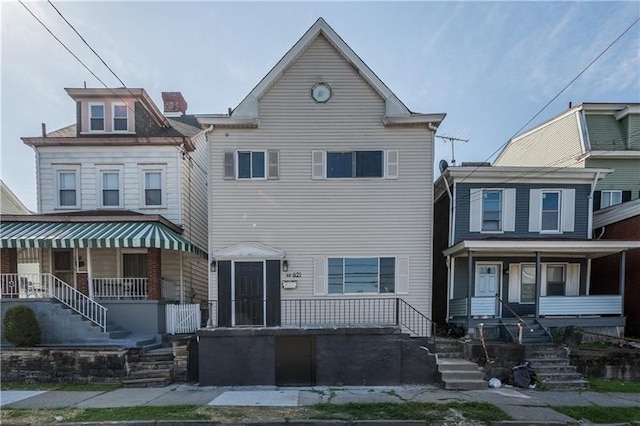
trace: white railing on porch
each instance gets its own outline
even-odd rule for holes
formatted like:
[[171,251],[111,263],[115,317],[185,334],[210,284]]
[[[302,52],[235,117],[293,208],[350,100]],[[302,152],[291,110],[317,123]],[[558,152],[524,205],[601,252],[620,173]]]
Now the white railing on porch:
[[193,333],[199,329],[201,324],[201,317],[200,304],[166,304],[166,332],[172,334]]
[[102,331],[106,331],[106,321],[107,308],[94,301],[68,284],[49,273],[44,273],[40,274],[0,274],[1,298],[54,298],[74,311],[86,318],[100,327]]
[[607,315],[605,314],[620,315],[622,312],[622,296],[618,295],[593,295],[589,296],[545,296],[540,298],[540,302],[539,311],[540,315]]
[[148,299],[148,278],[93,278],[89,280],[89,293],[93,298],[114,299]]
[[471,316],[493,316],[497,315],[497,301],[495,297],[472,297],[471,302]]

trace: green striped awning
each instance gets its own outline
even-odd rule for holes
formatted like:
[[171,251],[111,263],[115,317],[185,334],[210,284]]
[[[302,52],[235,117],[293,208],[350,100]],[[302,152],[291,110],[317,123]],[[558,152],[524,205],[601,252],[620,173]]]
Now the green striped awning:
[[41,222],[17,221],[0,223],[0,248],[158,248],[171,250],[191,252],[206,258],[206,252],[162,224],[153,222]]

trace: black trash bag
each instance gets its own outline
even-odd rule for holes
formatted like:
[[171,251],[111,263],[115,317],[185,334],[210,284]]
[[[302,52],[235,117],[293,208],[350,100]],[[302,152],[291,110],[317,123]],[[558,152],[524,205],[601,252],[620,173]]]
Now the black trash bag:
[[447,337],[455,338],[459,338],[465,336],[465,331],[464,327],[454,323],[447,323]]
[[537,376],[535,372],[531,367],[529,361],[525,361],[512,368],[510,382],[513,386],[531,389],[535,387],[537,380]]

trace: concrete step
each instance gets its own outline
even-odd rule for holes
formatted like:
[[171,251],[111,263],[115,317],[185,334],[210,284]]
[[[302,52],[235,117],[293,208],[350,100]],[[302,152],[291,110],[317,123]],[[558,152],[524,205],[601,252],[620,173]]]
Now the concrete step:
[[555,382],[553,383],[579,380],[583,380],[583,376],[579,373],[575,372],[571,373],[570,372],[564,373],[555,373],[537,372],[536,370],[536,374],[539,379],[545,382]]
[[568,365],[556,364],[538,365],[531,362],[531,367],[537,374],[546,373],[574,373],[578,370],[576,366]]
[[157,378],[162,378],[170,380],[172,377],[173,371],[171,367],[167,369],[140,370],[130,371],[127,376],[126,380],[144,379]]
[[438,367],[438,371],[442,372],[447,371],[478,371],[478,365],[472,362],[463,359],[455,358],[447,358],[443,359],[439,359],[437,363]]
[[169,361],[140,361],[131,363],[130,366],[131,369],[142,370],[152,370],[165,369],[173,367],[173,360]]
[[488,385],[486,381],[482,380],[452,380],[444,383],[444,389],[449,390],[478,390],[487,389]]
[[126,337],[130,335],[131,333],[130,331],[124,330],[120,330],[116,331],[107,331],[109,338],[114,339],[121,339]]
[[543,382],[546,389],[549,390],[574,390],[587,389],[589,388],[587,380],[568,380],[566,381],[555,381]]
[[172,383],[172,379],[160,378],[144,378],[140,379],[123,380],[122,383],[123,387],[128,387],[126,388],[135,387],[164,387]]
[[446,383],[452,381],[476,381],[478,380],[483,381],[484,375],[485,374],[477,370],[475,371],[447,371],[441,372],[441,380]]
[[565,358],[528,358],[533,369],[538,368],[543,366],[552,365],[550,366],[556,365],[554,366],[563,365],[568,365],[568,360]]

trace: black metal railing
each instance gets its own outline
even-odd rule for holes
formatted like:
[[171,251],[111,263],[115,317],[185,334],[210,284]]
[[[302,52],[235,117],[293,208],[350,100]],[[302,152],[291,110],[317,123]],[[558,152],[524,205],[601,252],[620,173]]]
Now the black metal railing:
[[211,327],[248,326],[276,326],[298,328],[393,326],[402,327],[404,331],[418,337],[428,337],[434,323],[425,315],[402,299],[388,298],[334,298],[288,299],[274,302],[263,300],[248,299],[220,301],[209,301],[209,319],[207,325]]

